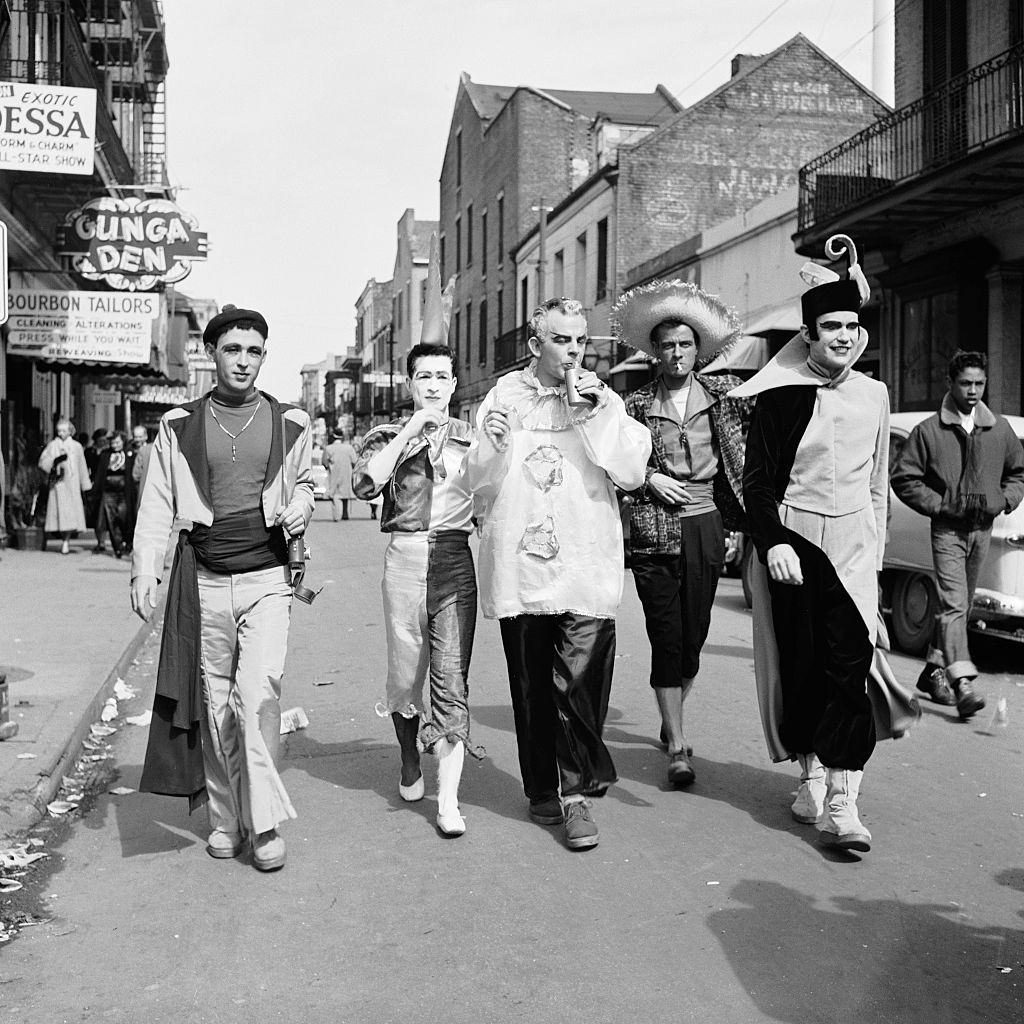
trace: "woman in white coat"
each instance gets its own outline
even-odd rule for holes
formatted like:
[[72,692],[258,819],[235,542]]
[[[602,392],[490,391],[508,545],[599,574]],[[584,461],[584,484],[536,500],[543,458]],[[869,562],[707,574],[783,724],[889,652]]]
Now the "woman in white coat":
[[91,489],[91,481],[81,444],[73,439],[73,427],[69,420],[63,419],[56,424],[57,436],[44,448],[38,463],[40,469],[49,475],[50,483],[45,524],[45,531],[60,533],[62,537],[61,554],[70,554],[69,538],[72,532],[85,530],[86,526],[82,493]]

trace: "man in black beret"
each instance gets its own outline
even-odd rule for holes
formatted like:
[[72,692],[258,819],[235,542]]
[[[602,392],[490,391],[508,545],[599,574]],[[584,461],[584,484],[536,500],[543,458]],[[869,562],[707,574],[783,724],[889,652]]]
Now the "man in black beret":
[[216,387],[202,398],[166,413],[161,421],[140,504],[133,551],[131,597],[134,610],[146,620],[154,608],[170,528],[175,517],[193,522],[192,531],[181,533],[169,584],[153,719],[140,790],[190,797],[190,809],[208,800],[211,831],[206,851],[216,858],[234,858],[250,840],[254,865],[263,872],[283,867],[286,850],[276,828],[295,813],[276,767],[281,719],[280,699],[292,594],[287,540],[304,533],[313,510],[311,425],[307,413],[257,390],[255,381],[266,356],[267,322],[258,311],[227,306],[209,322],[202,338],[216,371]]

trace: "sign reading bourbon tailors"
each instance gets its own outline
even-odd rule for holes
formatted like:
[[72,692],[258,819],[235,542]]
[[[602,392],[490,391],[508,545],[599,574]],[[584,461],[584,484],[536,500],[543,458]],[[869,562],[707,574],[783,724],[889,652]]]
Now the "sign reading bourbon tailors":
[[68,214],[62,227],[58,229],[58,253],[71,257],[73,269],[89,280],[102,280],[118,290],[148,291],[160,283],[172,283],[182,280],[190,273],[192,260],[205,260],[207,255],[207,235],[198,230],[197,221],[171,201],[157,198],[151,199],[101,197]]

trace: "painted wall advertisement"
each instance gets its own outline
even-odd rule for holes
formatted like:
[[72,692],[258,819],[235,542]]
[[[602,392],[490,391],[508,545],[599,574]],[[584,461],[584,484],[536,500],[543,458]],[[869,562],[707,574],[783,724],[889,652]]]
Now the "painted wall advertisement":
[[154,323],[160,313],[160,293],[121,294],[105,292],[12,289],[9,296],[8,354],[43,360],[79,361],[101,363],[149,364],[153,339]]
[[94,170],[96,103],[96,91],[92,89],[36,84],[0,82],[0,170],[13,170],[84,175],[92,175]]

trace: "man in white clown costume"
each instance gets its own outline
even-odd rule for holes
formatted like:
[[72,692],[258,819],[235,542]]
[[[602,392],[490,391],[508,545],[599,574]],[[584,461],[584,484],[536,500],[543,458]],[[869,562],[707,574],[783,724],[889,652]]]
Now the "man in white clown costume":
[[802,296],[803,325],[800,332],[751,380],[731,392],[732,397],[756,397],[744,466],[744,502],[759,561],[755,568],[754,647],[759,702],[770,753],[775,761],[797,758],[801,767],[801,785],[791,812],[798,822],[817,823],[823,845],[860,853],[870,850],[871,834],[859,819],[857,801],[865,766],[878,738],[869,687],[878,628],[877,576],[884,553],[888,488],[889,399],[886,385],[852,369],[868,342],[858,314],[869,293],[851,240],[841,235],[829,239],[825,252],[834,260],[847,251],[851,263],[848,280],[812,263],[805,266],[801,276],[820,283]]
[[[599,838],[588,798],[602,795],[616,779],[614,764],[602,738],[615,656],[615,618],[623,587],[623,539],[615,487],[631,492],[642,485],[651,446],[651,432],[626,414],[623,402],[591,371],[578,369],[587,344],[587,323],[579,301],[561,298],[546,301],[531,316],[529,346],[534,358],[526,368],[503,376],[485,398],[477,416],[478,436],[470,452],[468,470],[479,516],[481,606],[486,617],[499,619],[509,676],[521,771],[531,818],[543,826],[564,823],[566,844],[575,851],[594,847]],[[567,386],[566,370],[576,375],[574,395]]]
[[[424,798],[425,786],[420,764],[420,749],[436,754],[438,761],[438,828],[445,837],[461,836],[467,824],[458,807],[458,792],[466,749],[479,758],[484,753],[469,738],[468,675],[476,624],[477,596],[473,559],[467,542],[474,529],[472,496],[465,479],[465,459],[475,431],[468,422],[449,416],[448,406],[457,383],[454,352],[447,346],[447,319],[444,315],[436,237],[433,237],[421,339],[407,357],[408,384],[415,408],[411,417],[401,422],[383,425],[368,433],[353,471],[353,487],[357,497],[368,501],[382,494],[381,531],[390,535],[382,584],[388,652],[387,700],[376,707],[379,715],[392,718],[401,751],[400,798],[411,803]],[[422,699],[429,679],[429,703]]]

